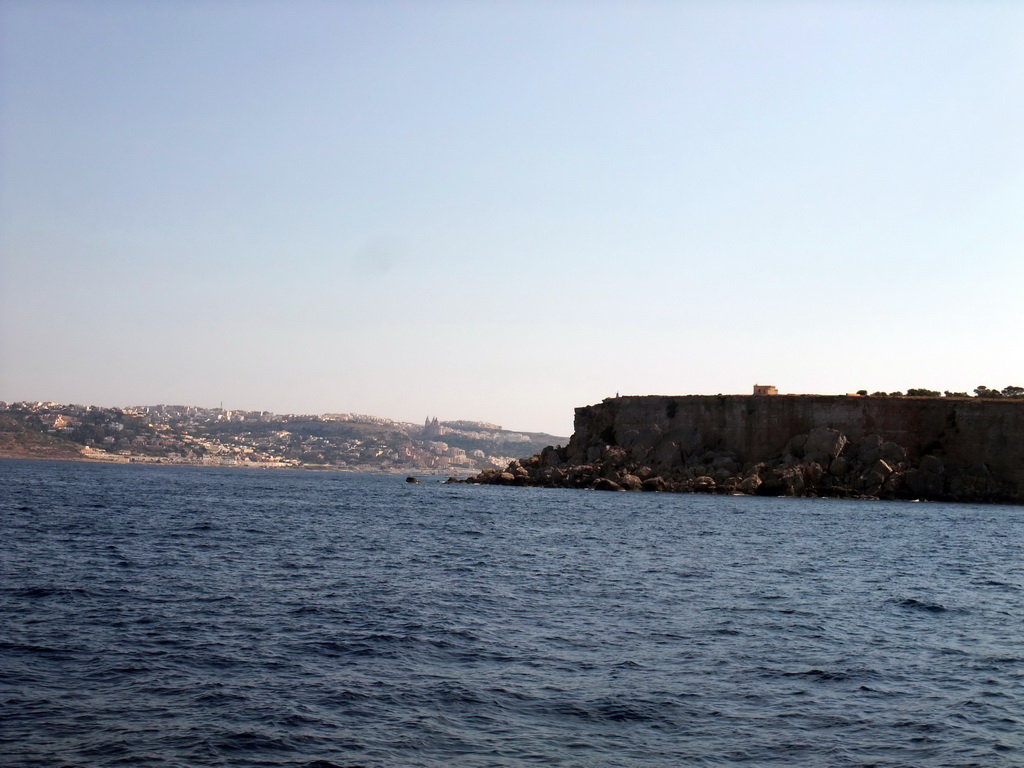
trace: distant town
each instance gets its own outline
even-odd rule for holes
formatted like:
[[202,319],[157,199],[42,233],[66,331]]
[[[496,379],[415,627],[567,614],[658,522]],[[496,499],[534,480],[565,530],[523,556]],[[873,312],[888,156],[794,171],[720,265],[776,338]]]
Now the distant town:
[[567,437],[504,430],[499,425],[473,421],[443,421],[429,417],[420,425],[360,414],[280,415],[262,411],[247,411],[179,405],[161,405],[114,408],[50,402],[0,402],[0,457],[85,460],[132,463],[177,464],[230,467],[299,468],[344,471],[407,472],[466,474],[506,465],[515,457],[536,453],[548,445],[566,444]]

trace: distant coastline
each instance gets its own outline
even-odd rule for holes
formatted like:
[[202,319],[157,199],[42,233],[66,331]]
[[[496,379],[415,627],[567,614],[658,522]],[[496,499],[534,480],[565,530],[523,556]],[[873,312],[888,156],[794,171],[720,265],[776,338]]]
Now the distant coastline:
[[359,472],[409,473],[465,476],[489,467],[505,466],[516,454],[539,450],[553,442],[564,442],[568,439],[543,433],[515,432],[487,422],[426,420],[421,426],[363,414],[281,415],[265,412],[232,411],[191,406],[141,406],[121,409],[48,402],[0,403],[0,458],[118,463]]

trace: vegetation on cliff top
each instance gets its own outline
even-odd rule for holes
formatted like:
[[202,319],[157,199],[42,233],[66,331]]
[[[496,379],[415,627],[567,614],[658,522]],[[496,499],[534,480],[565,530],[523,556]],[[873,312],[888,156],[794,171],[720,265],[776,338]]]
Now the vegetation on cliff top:
[[[983,384],[974,389],[974,396],[983,399],[1024,399],[1024,387],[1014,386],[1007,386],[1000,390],[990,389]],[[907,390],[905,397],[933,397],[966,398],[971,397],[965,392],[959,392],[947,391],[941,392],[924,388],[912,388]],[[858,390],[856,394],[863,396],[882,397],[902,397],[905,393],[898,391],[891,392],[877,391],[869,394],[867,390]]]

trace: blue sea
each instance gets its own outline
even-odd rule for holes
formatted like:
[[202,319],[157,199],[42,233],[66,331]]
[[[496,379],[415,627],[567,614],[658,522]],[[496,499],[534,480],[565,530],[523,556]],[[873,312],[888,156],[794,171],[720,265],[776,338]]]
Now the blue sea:
[[0,766],[292,766],[305,768],[423,766],[1024,766],[1024,507],[617,493],[441,484],[435,477],[413,486],[396,476],[2,461],[0,476]]

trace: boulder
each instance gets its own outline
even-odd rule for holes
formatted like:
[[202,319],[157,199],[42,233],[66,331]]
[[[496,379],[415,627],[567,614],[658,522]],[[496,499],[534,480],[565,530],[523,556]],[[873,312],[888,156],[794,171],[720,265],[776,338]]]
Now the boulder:
[[648,466],[643,466],[636,470],[635,474],[643,481],[645,481],[655,476],[656,474],[652,468]]
[[725,468],[721,468],[714,471],[711,475],[717,484],[720,485],[724,484],[729,478],[734,476],[734,473]]
[[718,483],[718,489],[727,493],[735,493],[739,492],[739,488],[743,480],[742,478],[736,475],[728,476],[724,481]]
[[891,442],[884,442],[879,448],[879,457],[894,466],[907,460],[907,449],[897,443]]
[[800,458],[804,455],[804,447],[809,436],[801,434],[792,437],[788,442],[784,451],[785,453],[795,457]]
[[752,494],[757,492],[763,482],[758,474],[754,473],[753,474],[749,474],[739,483],[739,490],[743,492]]
[[840,456],[834,459],[829,465],[829,473],[836,477],[841,477],[847,474],[850,470],[850,462],[846,457]]
[[821,464],[814,462],[812,462],[804,466],[804,472],[805,482],[808,486],[815,487],[821,481],[825,471]]
[[631,474],[624,474],[621,479],[621,487],[628,491],[639,491],[643,489],[643,482],[637,475]]
[[797,496],[802,495],[805,488],[805,484],[803,468],[798,466],[784,468],[781,474],[781,479],[785,490],[785,494],[791,496]]
[[858,453],[860,460],[865,466],[869,466],[881,457],[881,448],[883,441],[879,434],[865,436],[858,443]]
[[599,478],[591,486],[594,490],[603,491],[621,491],[624,489],[615,482],[606,478]]
[[732,456],[720,456],[711,462],[712,469],[716,471],[725,470],[730,475],[734,475],[738,474],[741,468],[738,462]]
[[662,478],[657,476],[653,476],[642,481],[642,490],[646,492],[662,492],[668,489],[668,483]]
[[716,487],[716,482],[712,477],[705,475],[697,477],[693,482],[693,489],[698,492],[708,492],[713,491]]
[[848,441],[847,437],[839,431],[825,426],[820,426],[811,430],[807,437],[803,447],[805,455],[816,454],[822,454],[830,460],[840,456]]
[[613,467],[621,467],[626,464],[629,457],[626,451],[621,447],[610,445],[605,445],[602,451],[601,458],[606,465]]
[[555,467],[564,462],[565,458],[561,450],[551,446],[546,446],[540,454],[540,464],[545,467]]

